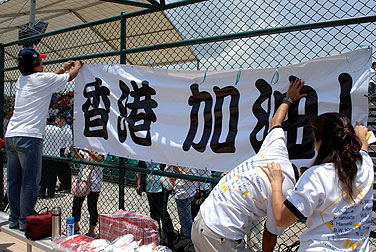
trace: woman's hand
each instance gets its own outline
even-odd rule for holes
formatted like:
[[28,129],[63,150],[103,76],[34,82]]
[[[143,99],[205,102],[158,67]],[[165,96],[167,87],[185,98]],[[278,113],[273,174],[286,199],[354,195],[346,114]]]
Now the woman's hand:
[[366,135],[368,132],[368,128],[365,126],[361,124],[362,125],[359,125],[357,124],[354,129],[357,136],[360,140],[366,140]]
[[359,125],[357,121],[355,128],[354,129],[354,130],[361,143],[361,149],[367,152],[368,152],[368,143],[367,138],[366,136],[368,132],[368,128],[362,124]]
[[298,78],[294,79],[296,80],[290,82],[290,85],[286,94],[286,97],[289,97],[293,102],[298,100],[303,97],[305,97],[308,95],[306,94],[300,94],[301,90],[304,85],[305,82]]
[[282,172],[282,170],[279,163],[277,163],[271,162],[273,163],[268,163],[266,168],[261,166],[261,169],[264,171],[268,178],[272,186],[275,185],[281,185],[284,179],[284,175]]

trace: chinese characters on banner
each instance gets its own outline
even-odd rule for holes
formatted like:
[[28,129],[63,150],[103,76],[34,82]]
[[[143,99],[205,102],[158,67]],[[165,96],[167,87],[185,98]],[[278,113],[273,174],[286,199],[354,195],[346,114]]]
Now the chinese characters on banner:
[[369,61],[371,53],[369,49],[360,49],[336,56],[318,59],[278,69],[278,82],[271,84],[276,69],[248,69],[240,71],[186,71],[166,70],[126,65],[84,65],[75,81],[74,132],[74,142],[75,146],[124,157],[212,170],[228,171],[257,152],[269,130],[270,121],[286,93],[290,81],[297,77],[306,81],[302,91],[308,96],[291,105],[284,126],[290,158],[297,166],[308,166],[312,163],[315,153],[310,124],[311,119],[320,114],[327,112],[340,112],[345,114],[354,122],[367,122],[368,112],[367,94]]

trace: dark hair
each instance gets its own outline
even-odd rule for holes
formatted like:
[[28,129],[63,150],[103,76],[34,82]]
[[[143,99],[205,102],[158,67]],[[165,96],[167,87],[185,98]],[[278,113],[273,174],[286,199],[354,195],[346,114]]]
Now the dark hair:
[[335,170],[339,180],[341,190],[348,193],[350,198],[353,199],[353,183],[358,171],[357,162],[362,163],[362,158],[360,152],[361,148],[361,144],[357,137],[349,119],[345,116],[338,113],[326,113],[319,116],[313,120],[312,125],[315,141],[321,141],[321,145],[313,165],[332,162],[335,166]]
[[47,119],[47,123],[49,124],[53,124],[54,123],[56,119],[54,115],[50,115]]
[[57,118],[61,120],[65,120],[66,123],[67,121],[67,116],[63,113],[59,113],[57,116]]
[[38,58],[31,61],[21,60],[18,61],[18,67],[21,73],[21,74],[26,75],[30,74],[34,72],[34,68],[40,65],[41,58]]
[[374,62],[373,61],[372,66],[375,66],[376,64],[376,62]]

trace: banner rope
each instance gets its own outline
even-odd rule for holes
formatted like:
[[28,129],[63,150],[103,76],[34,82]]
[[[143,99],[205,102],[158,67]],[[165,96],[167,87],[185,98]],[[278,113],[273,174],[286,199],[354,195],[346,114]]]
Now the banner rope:
[[204,76],[204,77],[201,83],[198,84],[200,85],[204,83],[206,79],[207,71],[205,71]]
[[279,80],[279,75],[278,66],[275,71],[271,80],[271,84],[274,85],[272,84],[277,84]]
[[154,69],[154,63],[149,61],[150,60],[146,60],[146,63],[151,65],[151,68]]
[[111,64],[108,65],[106,72],[108,72],[110,67],[112,67],[113,63],[112,61]]
[[[355,50],[357,48],[362,48],[366,47],[371,51],[370,55],[368,59],[363,65],[360,69],[348,72],[350,73],[354,73],[359,71],[366,67],[371,60],[372,58],[372,47],[369,45],[359,45],[351,49],[351,51]],[[348,53],[350,52],[346,53],[346,60],[349,64],[348,57]]]
[[237,85],[240,79],[241,75],[242,68],[241,70],[241,67],[238,71],[236,78],[235,84],[233,85]]

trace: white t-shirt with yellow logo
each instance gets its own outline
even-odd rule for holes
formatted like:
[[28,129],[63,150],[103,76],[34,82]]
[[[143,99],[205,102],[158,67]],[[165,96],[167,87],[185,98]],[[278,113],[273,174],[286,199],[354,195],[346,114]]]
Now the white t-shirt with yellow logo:
[[277,235],[282,233],[283,228],[277,227],[272,210],[271,198],[272,199],[270,182],[260,166],[266,167],[267,163],[275,162],[279,162],[284,173],[285,177],[283,184],[283,192],[293,188],[298,177],[297,168],[293,167],[288,158],[288,153],[285,142],[285,135],[282,127],[274,127],[266,137],[258,153],[233,169],[229,174],[222,178],[202,205],[200,209],[204,222],[212,231],[225,238],[236,240],[241,239],[250,231],[253,221],[257,220],[261,217],[268,216],[265,225],[270,233]]
[[347,197],[347,193],[343,193],[340,189],[333,162],[311,167],[304,173],[296,185],[294,190],[289,191],[285,204],[298,218],[302,216],[308,217],[306,224],[308,228],[300,238],[301,243],[299,251],[321,251],[325,252],[334,251],[369,251],[369,242],[368,238],[372,221],[371,217],[373,204],[373,191],[374,173],[372,160],[366,152],[360,151],[363,159],[362,165],[358,165],[358,171],[353,188],[354,194],[354,202]]

